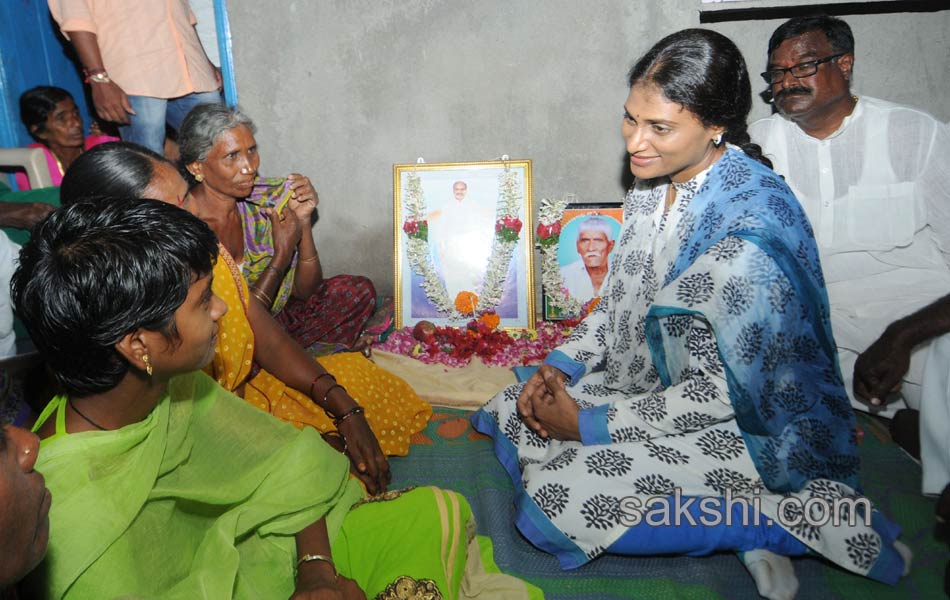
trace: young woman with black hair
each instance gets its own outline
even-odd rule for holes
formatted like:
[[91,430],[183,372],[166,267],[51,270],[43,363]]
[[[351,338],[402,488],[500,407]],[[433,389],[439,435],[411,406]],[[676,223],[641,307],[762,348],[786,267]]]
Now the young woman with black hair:
[[[227,305],[212,290],[218,244],[215,235],[202,221],[169,203],[122,197],[73,203],[45,219],[25,246],[12,284],[17,310],[64,393],[53,399],[33,427],[44,441],[37,466],[56,500],[49,513],[50,547],[45,562],[24,581],[27,597],[72,598],[157,597],[196,598],[284,598],[321,600],[420,597],[491,597],[497,583],[514,598],[529,598],[527,585],[505,575],[468,577],[480,571],[480,555],[468,504],[457,494],[431,487],[393,492],[367,499],[356,480],[348,477],[348,461],[310,428],[298,430],[245,403],[199,370],[212,359]],[[151,183],[145,193],[168,192],[167,180]]]
[[894,583],[903,572],[911,554],[895,538],[897,529],[867,505],[854,511],[855,523],[816,524],[800,518],[808,500],[827,503],[859,495],[855,421],[838,373],[817,252],[808,221],[792,193],[750,140],[745,127],[752,95],[744,60],[731,40],[710,30],[690,29],[665,37],[631,68],[621,128],[635,181],[624,202],[624,223],[599,305],[526,383],[506,388],[473,416],[475,428],[494,437],[496,452],[520,491],[516,525],[537,546],[556,555],[563,568],[575,568],[604,553],[700,555],[723,550],[740,551],[763,597],[793,598],[798,586],[789,556],[816,552],[859,574]]

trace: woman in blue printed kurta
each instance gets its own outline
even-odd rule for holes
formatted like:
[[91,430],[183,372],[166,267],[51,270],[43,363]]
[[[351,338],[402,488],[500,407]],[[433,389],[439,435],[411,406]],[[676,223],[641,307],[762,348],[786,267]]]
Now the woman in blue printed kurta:
[[[476,428],[494,437],[496,452],[519,488],[517,526],[534,544],[556,555],[565,569],[579,566],[606,551],[630,554],[680,553],[702,554],[718,550],[757,551],[782,562],[777,556],[816,552],[857,573],[894,583],[904,570],[904,547],[894,541],[899,530],[866,503],[854,525],[803,521],[805,501],[859,498],[855,424],[839,375],[829,323],[827,301],[811,229],[797,201],[782,180],[763,163],[744,130],[751,94],[742,57],[729,40],[708,30],[688,30],[665,38],[633,68],[623,130],[636,182],[624,201],[624,226],[599,305],[527,383],[506,388],[472,417]],[[651,506],[673,508],[676,497],[711,500],[701,512],[697,501],[688,508],[696,521],[703,515],[735,518],[731,526],[647,525]],[[758,524],[739,523],[739,504],[723,507],[726,495],[759,502],[762,518]],[[763,596],[788,597],[789,587],[775,594],[750,565]]]

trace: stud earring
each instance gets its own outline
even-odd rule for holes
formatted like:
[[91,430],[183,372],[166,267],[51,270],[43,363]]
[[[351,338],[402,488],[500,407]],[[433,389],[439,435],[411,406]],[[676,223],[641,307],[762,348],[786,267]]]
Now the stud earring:
[[28,448],[24,450],[24,454],[28,456],[29,455],[31,454],[31,449]]
[[720,133],[712,140],[715,146],[720,146],[722,142],[722,134]]
[[194,174],[193,176],[196,181],[196,182],[200,183],[203,181],[203,177],[200,173],[198,174]]
[[153,368],[150,362],[150,358],[148,354],[144,354],[142,357],[142,361],[143,361],[145,365],[145,369],[148,375],[151,377],[153,373]]

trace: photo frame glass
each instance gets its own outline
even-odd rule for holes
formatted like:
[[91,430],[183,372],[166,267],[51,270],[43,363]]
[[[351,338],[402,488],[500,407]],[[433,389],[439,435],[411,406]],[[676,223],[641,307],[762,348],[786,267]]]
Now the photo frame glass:
[[544,280],[558,282],[560,288],[553,292],[549,289],[543,290],[544,318],[548,320],[559,320],[578,316],[583,307],[588,306],[594,298],[598,297],[610,265],[623,222],[623,210],[621,201],[591,204],[569,204],[564,208],[560,221],[560,228],[556,248],[546,250],[555,254],[557,260],[548,262],[558,273],[546,276]]
[[530,160],[394,165],[394,255],[396,327],[404,327],[424,320],[439,325],[461,326],[486,313],[496,313],[502,328],[525,328],[534,326],[535,317],[532,257],[532,197]]

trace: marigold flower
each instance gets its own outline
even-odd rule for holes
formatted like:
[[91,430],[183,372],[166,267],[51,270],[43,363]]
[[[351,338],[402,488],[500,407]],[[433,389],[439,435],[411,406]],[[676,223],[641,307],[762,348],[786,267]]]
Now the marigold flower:
[[492,312],[486,312],[479,317],[478,321],[485,324],[492,330],[497,328],[500,324],[500,317],[496,313]]
[[474,314],[478,303],[478,296],[472,292],[463,290],[456,296],[454,304],[457,311],[463,314]]

